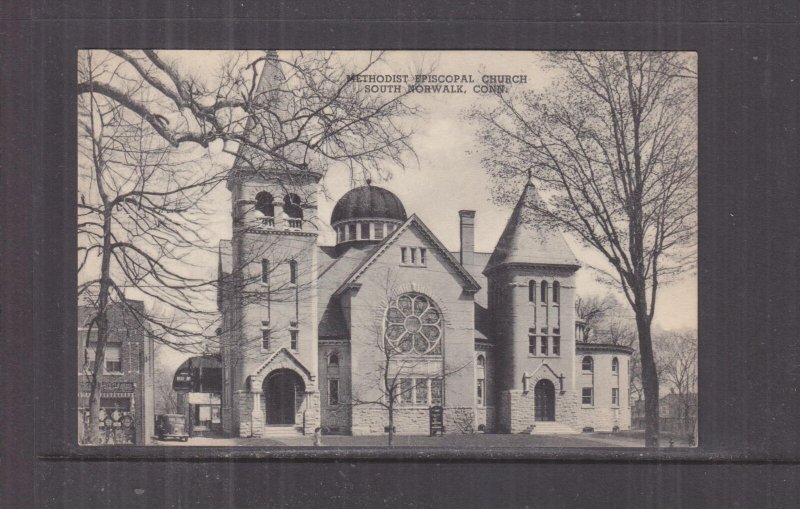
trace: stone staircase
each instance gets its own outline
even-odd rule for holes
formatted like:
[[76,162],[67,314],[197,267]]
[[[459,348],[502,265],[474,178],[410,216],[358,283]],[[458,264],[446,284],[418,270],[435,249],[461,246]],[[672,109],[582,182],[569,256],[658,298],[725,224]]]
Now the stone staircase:
[[299,428],[295,426],[264,426],[260,435],[263,438],[282,438],[303,436]]
[[533,425],[529,426],[523,433],[538,435],[563,434],[576,434],[579,432],[568,425],[560,422],[550,421],[538,421]]

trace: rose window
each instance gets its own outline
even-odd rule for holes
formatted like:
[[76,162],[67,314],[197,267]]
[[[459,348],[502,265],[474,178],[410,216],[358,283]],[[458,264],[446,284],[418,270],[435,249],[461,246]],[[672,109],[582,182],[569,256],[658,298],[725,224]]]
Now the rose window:
[[425,295],[409,293],[401,295],[392,301],[387,312],[385,336],[388,345],[396,351],[406,354],[429,355],[439,355],[443,352],[441,347],[442,325],[441,313]]

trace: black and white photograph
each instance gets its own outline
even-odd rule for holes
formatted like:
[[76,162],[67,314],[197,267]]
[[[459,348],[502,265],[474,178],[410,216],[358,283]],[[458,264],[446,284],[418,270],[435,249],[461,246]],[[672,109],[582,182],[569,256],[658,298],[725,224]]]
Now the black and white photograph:
[[355,447],[480,449],[597,448],[688,448],[698,446],[698,91],[697,53],[661,51],[383,51],[83,49],[77,55],[77,347],[76,444],[83,446]]

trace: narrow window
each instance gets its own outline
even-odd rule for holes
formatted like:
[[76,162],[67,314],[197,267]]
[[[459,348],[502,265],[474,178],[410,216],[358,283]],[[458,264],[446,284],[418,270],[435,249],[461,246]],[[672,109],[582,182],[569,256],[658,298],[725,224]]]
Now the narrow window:
[[269,329],[265,328],[261,330],[262,334],[261,343],[262,350],[269,350],[270,348],[271,332]]
[[353,241],[351,240],[356,240],[357,236],[357,226],[355,223],[351,223],[347,225],[348,229],[348,240]]
[[478,406],[484,406],[485,401],[484,397],[485,391],[485,379],[477,379],[477,402]]
[[416,264],[416,259],[417,249],[412,247],[411,249],[410,247],[411,260],[411,264]]
[[543,281],[540,286],[541,286],[541,291],[540,300],[542,304],[546,304],[548,301],[548,283],[545,281]]
[[553,304],[559,304],[560,300],[560,284],[557,280],[553,283],[552,294],[552,298]]
[[375,239],[378,240],[382,239],[384,236],[384,224],[380,222],[375,222],[374,225]]
[[534,335],[529,335],[529,354],[534,355],[536,355],[536,336]]
[[370,225],[368,222],[365,222],[361,223],[361,238],[362,240],[366,240],[370,239]]
[[420,248],[420,264],[424,266],[425,264],[426,266],[426,249],[424,248]]
[[477,359],[477,365],[480,369],[481,368],[485,367],[485,359],[483,355],[479,355]]
[[553,336],[552,341],[552,354],[556,356],[560,356],[560,336]]
[[401,404],[413,404],[413,383],[411,378],[401,378],[399,386],[399,400]]
[[387,235],[391,233],[396,229],[396,225],[392,223],[387,223],[387,225],[386,229]]
[[548,348],[549,344],[547,336],[542,336],[541,339],[541,354],[544,355],[548,355]]
[[333,353],[329,356],[328,361],[328,365],[332,367],[338,367],[339,365],[339,359],[338,354],[334,353]]
[[261,191],[256,196],[256,203],[255,207],[257,211],[258,211],[266,217],[270,218],[274,216],[274,210],[273,197],[269,192]]
[[618,374],[619,370],[619,365],[618,358],[614,357],[612,360],[611,369],[613,374]]
[[295,284],[297,283],[297,263],[295,260],[291,260],[290,262],[289,260],[290,278],[290,283]]
[[120,346],[114,345],[107,345],[105,348],[105,373],[122,373],[122,368]]
[[437,405],[441,405],[443,401],[442,394],[443,396],[443,384],[441,379],[432,379],[430,384],[431,388],[430,393],[430,404],[434,406]]
[[593,360],[591,356],[585,356],[582,360],[582,371],[587,372],[593,372]]
[[593,405],[593,388],[589,387],[585,387],[583,388],[582,389],[582,404],[585,405]]
[[344,242],[345,238],[345,232],[343,227],[339,226],[338,228],[337,226],[337,239],[338,243]]
[[536,285],[534,280],[530,280],[528,286],[528,294],[529,302],[530,302],[534,303],[535,301]]
[[295,330],[291,330],[290,333],[290,347],[293,351],[298,349],[298,335],[299,331]]
[[612,405],[617,406],[619,405],[619,389],[617,388],[612,388],[611,399],[612,397]]
[[415,394],[415,405],[428,405],[428,386],[427,379],[416,379]]
[[403,264],[407,263],[407,248],[403,247],[401,247],[401,261]]
[[339,379],[333,378],[328,380],[328,403],[331,407],[339,404]]
[[269,260],[265,259],[261,259],[261,282],[264,284],[269,284],[270,279],[269,276]]

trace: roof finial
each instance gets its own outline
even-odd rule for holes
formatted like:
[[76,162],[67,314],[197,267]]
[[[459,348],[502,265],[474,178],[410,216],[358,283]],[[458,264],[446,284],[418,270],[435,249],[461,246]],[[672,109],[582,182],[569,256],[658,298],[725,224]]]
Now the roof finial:
[[527,183],[532,185],[533,183],[533,168],[531,165],[527,170],[527,174],[528,180],[527,178]]
[[371,178],[367,178],[366,180],[366,184],[367,186],[371,186],[372,181]]

